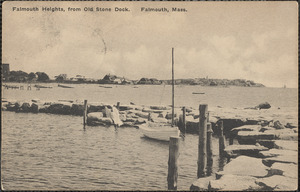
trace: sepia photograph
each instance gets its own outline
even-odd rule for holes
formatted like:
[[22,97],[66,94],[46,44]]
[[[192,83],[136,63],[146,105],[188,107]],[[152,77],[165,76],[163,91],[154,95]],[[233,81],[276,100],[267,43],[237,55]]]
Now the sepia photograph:
[[298,190],[298,14],[298,3],[293,1],[113,1],[3,1],[2,6],[1,101],[1,190],[6,191],[46,191],[189,191],[289,191]]

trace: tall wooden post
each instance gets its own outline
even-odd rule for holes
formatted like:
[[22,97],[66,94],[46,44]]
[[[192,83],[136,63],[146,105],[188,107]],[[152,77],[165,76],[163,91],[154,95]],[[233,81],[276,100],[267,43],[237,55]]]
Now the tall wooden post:
[[84,100],[84,106],[83,119],[84,129],[87,122],[87,100]]
[[225,144],[225,138],[223,132],[224,127],[223,126],[223,121],[220,121],[219,124],[219,132],[220,130],[219,139],[219,154],[220,156],[224,154]]
[[211,125],[211,123],[207,123],[207,176],[210,176],[212,172],[213,159],[212,146],[212,135],[213,131]]
[[182,108],[183,112],[183,133],[185,136],[186,130],[186,108],[184,107]]
[[200,117],[199,118],[199,134],[198,153],[198,167],[197,176],[198,178],[206,176],[205,175],[207,153],[206,145],[207,129],[207,118],[208,112],[207,114],[208,109],[208,105],[206,104],[204,104],[199,106]]
[[169,147],[169,151],[168,170],[168,175],[167,179],[168,185],[168,190],[177,190],[177,186],[178,170],[178,166],[179,148],[179,137],[170,137]]
[[171,124],[173,128],[174,124],[174,48],[172,48],[172,124]]

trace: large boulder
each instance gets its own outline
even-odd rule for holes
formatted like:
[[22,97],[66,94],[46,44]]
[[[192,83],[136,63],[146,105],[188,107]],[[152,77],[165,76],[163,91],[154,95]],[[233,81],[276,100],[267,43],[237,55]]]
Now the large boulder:
[[260,151],[264,151],[268,150],[268,148],[258,145],[227,145],[224,150],[226,155],[229,157],[235,157],[241,155],[249,156],[254,157],[258,157]]
[[271,175],[282,175],[287,177],[296,178],[297,180],[298,176],[298,166],[294,164],[284,163],[277,163],[277,162],[272,165],[270,170],[269,173]]
[[39,105],[36,103],[32,103],[30,107],[30,111],[34,113],[38,113],[39,111]]
[[255,108],[262,109],[267,109],[271,108],[271,105],[267,102],[265,102],[260,104]]
[[30,112],[31,111],[30,108],[30,103],[24,102],[21,107],[21,111],[24,112]]
[[240,144],[255,144],[257,140],[271,140],[275,139],[275,134],[271,133],[260,132],[256,131],[241,131],[237,133],[237,138]]
[[195,182],[193,182],[190,188],[191,191],[207,191],[208,189],[208,187],[210,180],[214,180],[215,178],[215,176],[209,176],[211,177],[206,177],[197,179]]
[[271,149],[267,151],[260,151],[259,153],[260,157],[265,158],[269,157],[284,156],[297,156],[298,152],[297,151],[289,150],[273,149]]
[[76,104],[72,104],[71,109],[71,114],[74,115],[83,116],[84,109],[84,105],[83,104],[79,104],[75,103]]
[[262,162],[266,165],[270,167],[272,164],[277,162],[282,163],[289,163],[298,164],[298,155],[279,155],[281,156],[270,157],[263,159]]
[[157,110],[170,110],[171,108],[170,107],[162,106],[150,106],[150,109]]
[[215,180],[211,180],[209,184],[209,191],[215,191],[219,190],[226,191],[230,190],[231,191],[247,191],[251,190],[252,191],[257,191],[262,189],[262,187],[255,183],[256,179],[255,177],[247,176],[236,175],[232,175],[228,174],[230,175],[225,175],[220,178],[221,179]]
[[298,151],[298,141],[294,141],[282,140],[275,140],[274,143],[274,148],[278,149],[291,150]]
[[93,126],[98,125],[112,125],[113,123],[112,119],[107,117],[103,117],[103,113],[101,112],[94,112],[92,113],[88,113],[87,118],[87,124],[90,125],[95,125]]
[[292,191],[296,191],[298,187],[298,179],[283,176],[275,175],[274,176],[263,178],[260,179],[256,181],[257,184],[269,190],[277,190]]
[[245,156],[240,156],[236,158],[231,160],[228,164],[225,165],[223,171],[217,172],[219,173],[216,174],[220,176],[229,174],[236,175],[245,176],[260,177],[264,177],[268,174],[268,170],[269,168],[262,163],[262,159]]

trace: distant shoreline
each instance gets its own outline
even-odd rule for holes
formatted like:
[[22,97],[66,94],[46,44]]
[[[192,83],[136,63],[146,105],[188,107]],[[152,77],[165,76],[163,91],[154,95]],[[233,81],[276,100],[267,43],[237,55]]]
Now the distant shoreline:
[[[57,80],[39,81],[2,81],[3,85],[5,83],[25,83],[29,84],[40,83],[52,83],[73,84],[83,84],[116,85],[170,85],[172,84],[172,80],[157,80],[151,81],[150,79],[142,78],[143,79],[147,79],[143,81],[141,80],[135,80],[124,82],[107,81],[101,80],[83,80],[79,81],[69,80],[55,81]],[[229,87],[233,86],[242,87],[266,87],[266,86],[260,83],[256,83],[252,81],[248,80],[240,79],[231,80],[225,79],[208,79],[201,78],[197,79],[175,79],[174,81],[176,86],[177,85],[206,86],[213,87]]]

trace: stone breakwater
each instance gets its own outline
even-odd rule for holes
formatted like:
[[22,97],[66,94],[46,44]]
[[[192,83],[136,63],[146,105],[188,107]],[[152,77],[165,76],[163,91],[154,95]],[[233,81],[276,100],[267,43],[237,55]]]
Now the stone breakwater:
[[211,176],[198,179],[191,185],[190,189],[198,191],[209,190],[209,191],[226,190],[231,190],[246,191],[251,190],[255,191],[262,190],[297,190],[298,184],[298,127],[286,127],[281,125],[279,121],[274,121],[267,126],[255,125],[246,125],[232,129],[231,132],[236,144],[226,146],[224,150],[224,156],[228,158],[228,162],[223,169]]
[[[264,109],[260,110],[256,107],[246,109],[244,108],[224,108],[220,106],[215,107],[209,107],[209,122],[211,122],[214,133],[217,134],[219,130],[217,126],[218,121],[223,121],[225,135],[228,137],[235,134],[237,132],[231,132],[231,129],[245,125],[257,125],[266,126],[272,124],[288,128],[293,128],[298,127],[297,116],[294,112],[288,112],[277,109]],[[33,99],[30,101],[15,101],[2,98],[2,111],[9,111],[31,113],[46,113],[64,115],[70,115],[83,116],[84,110],[84,105],[83,101],[62,100],[54,101],[41,101],[38,99]],[[132,127],[136,127],[141,124],[146,123],[150,115],[151,120],[155,122],[166,123],[171,122],[172,111],[170,106],[154,106],[136,105],[133,103],[128,104],[119,104],[119,111],[120,119],[124,124],[121,126]],[[98,102],[88,102],[87,117],[87,125],[109,125],[113,124],[112,120],[105,116],[105,108],[112,109],[115,105]],[[199,120],[199,110],[195,107],[186,107],[186,133],[198,134]],[[175,122],[182,131],[183,128],[183,116],[182,107],[175,107]]]

